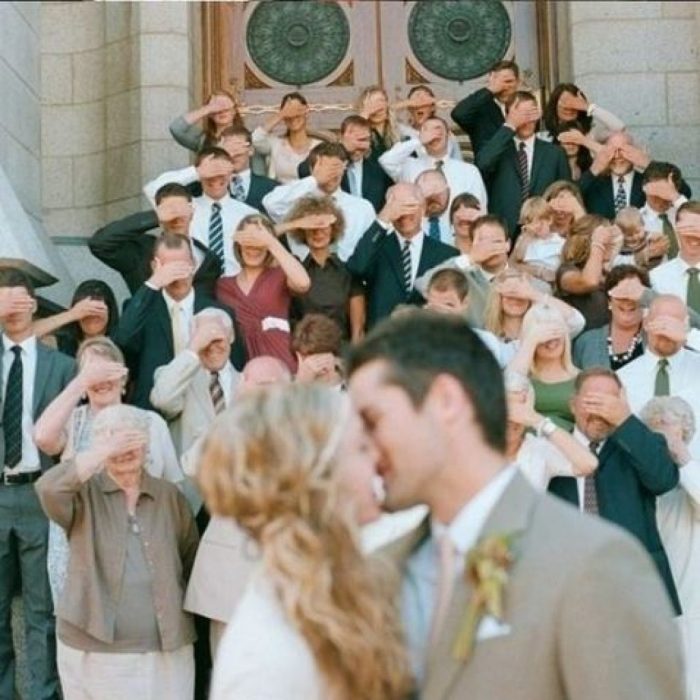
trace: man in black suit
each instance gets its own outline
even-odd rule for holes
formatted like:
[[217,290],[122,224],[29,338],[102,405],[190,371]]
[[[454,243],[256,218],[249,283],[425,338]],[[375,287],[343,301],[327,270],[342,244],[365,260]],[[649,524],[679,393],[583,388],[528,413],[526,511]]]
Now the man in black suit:
[[626,132],[616,132],[609,137],[606,143],[597,153],[589,170],[583,173],[578,183],[583,196],[586,209],[588,213],[602,216],[613,221],[617,213],[626,206],[641,208],[645,202],[642,176],[634,167],[646,168],[649,161],[649,156],[633,145],[631,136]]
[[574,437],[591,449],[598,457],[598,469],[593,475],[576,479],[558,477],[552,480],[549,490],[583,510],[600,516],[615,523],[637,537],[650,554],[663,580],[676,613],[680,613],[680,605],[669,564],[657,527],[655,514],[656,498],[674,488],[679,481],[679,473],[663,436],[652,431],[631,413],[619,377],[611,370],[600,366],[583,370],[576,378],[575,391],[571,404],[576,423]]
[[571,173],[566,155],[561,147],[536,138],[536,130],[541,113],[534,96],[530,92],[518,91],[508,104],[505,122],[481,149],[476,159],[476,164],[482,172],[488,188],[489,211],[504,218],[508,224],[511,239],[516,238],[521,204],[530,196],[542,195],[549,185],[558,180],[571,180]]
[[[370,159],[369,155],[371,151],[371,126],[368,120],[359,115],[350,115],[343,120],[340,131],[341,143],[347,152],[349,159],[345,172],[341,181],[341,189],[350,194],[361,197],[369,201],[376,211],[380,211],[384,204],[387,189],[392,185],[393,181],[375,159]],[[311,173],[308,157],[298,167],[298,174],[300,178],[308,177]]]
[[451,119],[469,136],[475,158],[480,153],[481,149],[493,136],[505,120],[505,107],[506,103],[518,89],[519,81],[519,69],[515,61],[505,60],[497,63],[489,73],[487,86],[466,97],[455,106],[451,113]]
[[[194,264],[191,248],[185,236],[165,233],[156,241],[151,266],[152,274],[129,301],[120,320],[114,339],[124,352],[131,372],[134,384],[132,403],[146,409],[152,409],[150,398],[154,373],[157,368],[170,362],[180,350],[186,348],[189,341],[191,324],[194,314],[208,307],[222,308],[230,314],[235,323],[235,317],[232,310],[218,303],[205,293],[193,287],[192,275]],[[231,361],[237,369],[241,370],[246,358],[241,332],[236,328],[231,354]]]
[[15,659],[11,620],[11,605],[17,584],[21,581],[26,638],[25,643],[29,685],[27,698],[57,698],[59,686],[55,660],[54,615],[47,570],[48,520],[42,511],[33,484],[53,463],[49,456],[39,451],[32,434],[34,422],[71,380],[75,373],[75,363],[72,358],[50,349],[38,341],[33,332],[33,315],[37,307],[33,286],[27,277],[17,269],[0,270],[0,324],[3,328],[0,340],[0,493],[0,698],[16,698],[14,685]]
[[458,254],[456,249],[430,237],[423,229],[423,220],[425,213],[425,201],[420,189],[416,184],[400,183],[391,187],[387,194],[387,202],[376,221],[364,234],[346,264],[349,271],[364,281],[368,292],[368,327],[372,326],[384,317],[389,316],[395,307],[401,304],[423,305],[423,298],[414,288],[415,279],[429,269]]
[[[147,233],[159,227],[166,233],[187,236],[193,215],[192,196],[184,186],[176,183],[168,183],[158,190],[155,197],[156,209],[133,214],[113,222],[97,230],[88,242],[89,249],[96,258],[121,274],[130,292],[134,294],[151,275],[150,265],[157,237]],[[194,277],[194,286],[212,297],[216,282],[222,272],[221,260],[197,240],[189,238],[197,261]]]

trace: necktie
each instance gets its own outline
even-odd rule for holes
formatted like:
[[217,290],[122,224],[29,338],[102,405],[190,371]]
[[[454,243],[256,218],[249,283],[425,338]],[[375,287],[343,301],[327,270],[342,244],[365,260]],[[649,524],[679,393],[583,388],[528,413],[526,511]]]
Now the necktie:
[[402,249],[402,266],[406,293],[409,294],[412,287],[412,265],[410,245],[410,241],[404,241]]
[[219,380],[219,373],[215,371],[216,372],[211,372],[211,379],[209,389],[210,394],[215,413],[218,414],[226,409],[224,393]]
[[358,191],[357,175],[356,173],[354,164],[349,164],[346,172],[348,181],[348,185],[350,194],[357,196],[362,196]]
[[517,156],[518,170],[521,182],[521,202],[524,202],[528,198],[530,185],[529,183],[528,160],[525,143],[521,141],[519,144],[518,149]]
[[669,248],[667,256],[670,259],[677,257],[679,250],[678,242],[675,231],[666,213],[659,214],[659,218],[662,223],[662,229],[664,236],[669,240]]
[[700,271],[698,268],[692,267],[687,270],[688,277],[687,293],[687,297],[686,301],[687,305],[695,311],[700,313],[700,281],[698,278]]
[[171,323],[173,339],[173,346],[175,355],[178,355],[185,347],[186,343],[183,334],[183,324],[181,316],[182,312],[182,308],[180,304],[174,304],[171,311]]
[[443,173],[444,171],[444,161],[442,160],[439,160],[435,161],[435,168],[438,172]]
[[619,211],[627,206],[627,197],[624,185],[624,176],[618,176],[618,183],[614,201],[615,213],[619,213]]
[[455,582],[455,563],[456,553],[454,545],[448,533],[444,533],[439,542],[439,571],[438,584],[431,623],[430,640],[430,646],[434,647],[437,643],[446,618]]
[[12,349],[14,357],[8,376],[3,406],[3,422],[5,446],[5,465],[11,468],[20,463],[22,458],[22,426],[23,404],[23,366],[20,347],[15,345]]
[[[599,512],[595,478],[595,473],[584,477],[584,512],[591,514],[598,514]],[[600,443],[593,441],[589,442],[589,450],[597,457]]]
[[658,362],[655,383],[654,396],[670,396],[670,381],[667,368],[669,363],[666,358],[661,358]]
[[223,228],[223,223],[221,213],[221,206],[218,202],[212,203],[209,225],[209,229],[208,246],[213,253],[224,263]]
[[440,226],[439,219],[436,215],[428,218],[429,224],[429,237],[435,240],[440,240]]
[[233,177],[231,185],[231,196],[238,201],[244,202],[246,198],[246,194],[242,179],[240,176],[237,175]]

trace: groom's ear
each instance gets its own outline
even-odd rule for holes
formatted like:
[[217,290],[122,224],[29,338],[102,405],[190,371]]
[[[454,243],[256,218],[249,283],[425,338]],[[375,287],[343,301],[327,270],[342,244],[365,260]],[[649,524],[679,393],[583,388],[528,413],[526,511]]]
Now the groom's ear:
[[462,385],[454,376],[445,373],[438,375],[433,381],[424,402],[424,406],[429,407],[443,425],[450,425],[458,421],[462,422],[466,419],[470,421],[474,419],[474,411],[472,402],[466,394]]

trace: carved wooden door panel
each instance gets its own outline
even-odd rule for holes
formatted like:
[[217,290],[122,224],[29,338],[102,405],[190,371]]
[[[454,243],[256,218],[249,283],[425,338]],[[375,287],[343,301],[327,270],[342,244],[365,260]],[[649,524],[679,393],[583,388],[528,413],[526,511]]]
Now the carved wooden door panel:
[[525,0],[350,0],[251,0],[247,2],[203,3],[205,35],[204,47],[211,55],[204,83],[233,85],[252,113],[248,121],[254,126],[277,106],[283,94],[300,89],[312,105],[312,124],[322,128],[337,127],[344,115],[350,112],[363,86],[383,84],[392,101],[402,98],[413,84],[429,83],[448,111],[450,104],[483,84],[483,76],[498,59],[516,57],[531,88],[539,88],[541,55],[537,43],[540,2]]

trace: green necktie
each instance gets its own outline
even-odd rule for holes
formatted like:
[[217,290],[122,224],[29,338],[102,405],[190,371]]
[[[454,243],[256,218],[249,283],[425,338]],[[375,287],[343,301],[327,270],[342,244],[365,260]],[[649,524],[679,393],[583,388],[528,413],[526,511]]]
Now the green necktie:
[[666,358],[661,358],[658,362],[655,384],[654,396],[670,396],[670,381],[667,367],[669,363]]
[[699,313],[700,313],[700,281],[698,277],[700,273],[699,269],[695,267],[687,268],[687,273],[689,277],[688,281],[686,302],[688,307]]
[[679,247],[677,237],[674,229],[666,213],[661,213],[658,217],[662,223],[662,232],[669,242],[669,247],[667,255],[668,259],[676,258],[679,252]]

